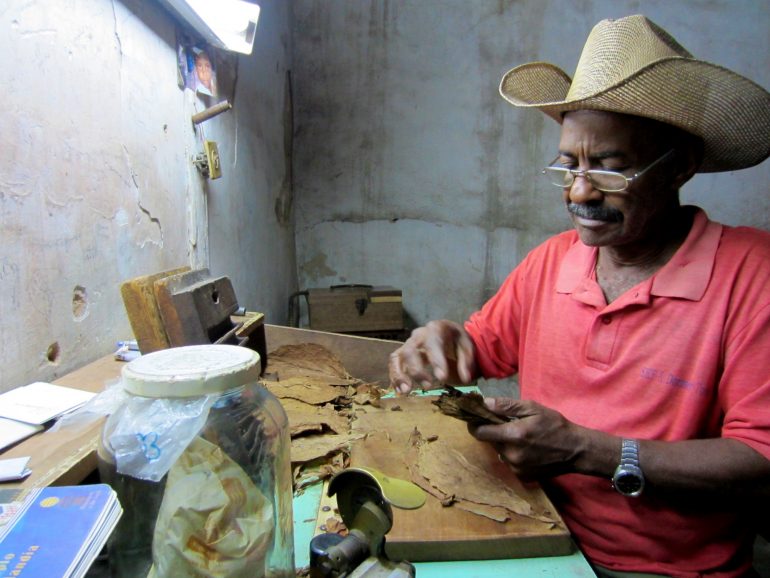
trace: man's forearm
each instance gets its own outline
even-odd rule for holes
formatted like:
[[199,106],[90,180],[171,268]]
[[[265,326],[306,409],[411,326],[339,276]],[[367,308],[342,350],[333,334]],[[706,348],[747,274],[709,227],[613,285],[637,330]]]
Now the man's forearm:
[[[739,440],[727,438],[674,441],[640,440],[639,460],[647,486],[647,491],[684,491],[712,493],[725,496],[770,498],[770,460]],[[575,470],[580,473],[610,477],[620,460],[620,438],[591,430],[584,430],[584,446],[575,461]]]
[[689,440],[680,442],[642,441],[640,453],[644,461],[645,475],[651,485],[673,490],[703,491],[728,496],[745,497],[756,496],[770,498],[770,461],[755,450],[739,440],[727,438]]

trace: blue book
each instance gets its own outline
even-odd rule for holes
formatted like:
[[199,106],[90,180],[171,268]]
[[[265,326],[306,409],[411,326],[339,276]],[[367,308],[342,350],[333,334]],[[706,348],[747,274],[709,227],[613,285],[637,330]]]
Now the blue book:
[[75,486],[53,486],[32,490],[17,505],[14,516],[0,527],[0,578],[12,577],[21,578],[76,578],[84,576],[106,542],[122,513],[122,509],[113,489],[107,483]]

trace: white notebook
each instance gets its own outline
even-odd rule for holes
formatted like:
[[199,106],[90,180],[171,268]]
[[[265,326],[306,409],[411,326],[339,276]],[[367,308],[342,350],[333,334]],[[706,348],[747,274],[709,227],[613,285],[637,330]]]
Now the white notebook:
[[[0,459],[0,482],[22,480],[32,472],[27,466],[27,465],[31,458],[29,457],[18,457],[20,458]],[[3,524],[0,520],[0,526]],[[0,514],[0,518],[2,518],[2,514]]]
[[42,430],[44,426],[29,424],[0,417],[0,451]]
[[0,417],[6,418],[34,425],[41,425],[81,406],[91,399],[96,394],[78,389],[42,382],[37,382],[14,389],[0,395]]

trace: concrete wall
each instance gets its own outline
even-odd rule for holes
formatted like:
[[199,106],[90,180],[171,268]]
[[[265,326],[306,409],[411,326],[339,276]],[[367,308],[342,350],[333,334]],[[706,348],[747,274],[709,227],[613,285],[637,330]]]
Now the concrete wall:
[[[269,323],[285,323],[287,296],[298,288],[345,283],[391,284],[403,289],[407,311],[419,322],[438,317],[463,318],[482,303],[532,246],[569,225],[557,194],[537,180],[539,168],[551,158],[558,136],[557,126],[538,113],[513,110],[496,95],[502,72],[526,60],[545,59],[573,70],[588,31],[598,19],[643,11],[668,29],[696,55],[726,65],[770,88],[767,3],[750,0],[652,1],[333,0],[264,0],[254,53],[234,60],[224,87],[235,108],[193,130],[189,117],[208,103],[177,86],[175,21],[153,0],[6,0],[0,7],[0,49],[5,69],[0,130],[4,140],[0,163],[0,391],[35,380],[49,380],[113,350],[116,340],[131,336],[118,288],[125,279],[184,265],[204,266],[233,280],[240,304],[266,313]],[[716,219],[770,229],[770,163],[738,173],[698,177],[683,191],[686,201],[697,201]],[[218,141],[225,175],[217,181],[204,181],[190,164],[204,137]],[[289,68],[294,82],[294,128],[286,89]]]
[[[0,391],[37,380],[48,380],[114,350],[116,340],[132,337],[118,287],[126,279],[186,265],[210,268],[213,274],[231,277],[240,304],[266,313],[269,323],[285,322],[286,296],[296,289],[293,231],[288,213],[276,215],[276,202],[291,206],[284,150],[286,72],[290,62],[290,4],[282,0],[264,0],[253,54],[228,61],[233,73],[219,85],[234,104],[234,109],[193,129],[190,117],[208,104],[177,85],[176,22],[153,0],[5,0],[0,8],[0,52],[3,62],[0,174]],[[206,182],[190,164],[204,137],[219,142],[224,177]]]
[[[390,284],[403,289],[405,306],[418,323],[445,316],[459,321],[481,305],[533,245],[570,226],[557,190],[540,180],[539,170],[554,156],[558,140],[558,126],[539,112],[514,110],[499,97],[497,87],[503,73],[517,64],[537,60],[551,61],[572,74],[589,31],[599,19],[643,12],[665,28],[696,56],[725,65],[770,89],[770,21],[767,1],[746,0],[679,1],[581,0],[494,1],[488,0],[363,0],[359,1],[295,0],[294,42],[296,112],[295,149],[298,272],[301,287],[322,287],[340,283]],[[684,201],[701,205],[715,220],[770,229],[770,161],[758,167],[728,174],[698,176],[683,189]]]

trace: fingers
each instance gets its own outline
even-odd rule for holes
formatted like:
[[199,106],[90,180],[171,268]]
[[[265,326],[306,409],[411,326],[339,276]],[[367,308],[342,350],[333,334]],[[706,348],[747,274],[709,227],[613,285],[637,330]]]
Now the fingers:
[[398,394],[406,394],[419,387],[430,389],[433,385],[435,378],[432,365],[426,351],[425,344],[427,337],[423,327],[415,330],[405,344],[391,354],[389,358],[389,369],[390,385]]
[[414,330],[404,345],[390,355],[389,362],[390,385],[399,393],[407,393],[415,388],[432,389],[438,387],[443,383],[469,383],[472,379],[475,371],[474,350],[473,343],[460,325],[446,320],[429,322],[426,326]]
[[404,373],[401,363],[401,358],[399,355],[400,349],[390,354],[389,359],[389,377],[390,385],[397,394],[408,394],[413,385],[412,381]]
[[516,443],[524,441],[531,426],[519,420],[535,415],[538,406],[534,402],[504,397],[490,397],[484,399],[486,406],[496,414],[508,418],[509,422],[505,424],[495,425],[481,425],[469,428],[469,432],[478,440],[495,443]]
[[526,482],[534,481],[538,478],[538,474],[530,471],[526,468],[522,468],[519,463],[518,453],[511,450],[510,447],[504,444],[493,444],[497,453],[499,461],[509,467],[511,470],[521,481]]
[[543,407],[537,403],[533,401],[517,399],[510,397],[485,397],[484,402],[489,409],[498,415],[510,418],[520,418],[532,416],[542,412]]
[[474,344],[462,326],[453,322],[442,320],[429,322],[425,327],[425,341],[423,346],[426,357],[432,368],[432,374],[439,382],[448,383],[454,385],[465,385],[472,381],[476,373],[475,354]]
[[488,409],[497,414],[505,417],[514,418],[524,417],[532,414],[530,406],[530,402],[508,397],[485,397],[484,402]]
[[516,443],[524,438],[520,423],[514,421],[504,424],[470,425],[468,427],[469,433],[478,440],[492,443],[507,444]]
[[432,387],[433,376],[428,372],[429,366],[422,358],[422,354],[417,350],[406,347],[402,347],[391,354],[389,360],[389,368],[390,384],[397,393],[402,394],[407,394],[414,389],[421,387],[427,389]]
[[407,380],[400,366],[400,360],[396,352],[390,354],[388,366],[389,370],[389,382],[390,386],[398,394],[408,394],[411,389],[411,384],[409,380]]
[[464,331],[458,340],[456,350],[456,370],[459,381],[463,384],[467,384],[471,382],[476,374],[475,351],[473,343]]
[[431,380],[434,378],[440,382],[446,381],[449,377],[448,364],[448,358],[453,358],[453,344],[449,343],[445,343],[445,336],[440,333],[437,329],[429,323],[426,327],[424,342],[418,351],[426,365],[430,368],[430,376]]
[[477,440],[494,444],[497,453],[519,476],[546,476],[573,471],[576,457],[586,444],[581,438],[580,429],[558,412],[532,401],[506,398],[490,398],[485,401],[489,409],[498,415],[507,416],[510,421],[499,425],[482,425],[468,428],[470,432]]

